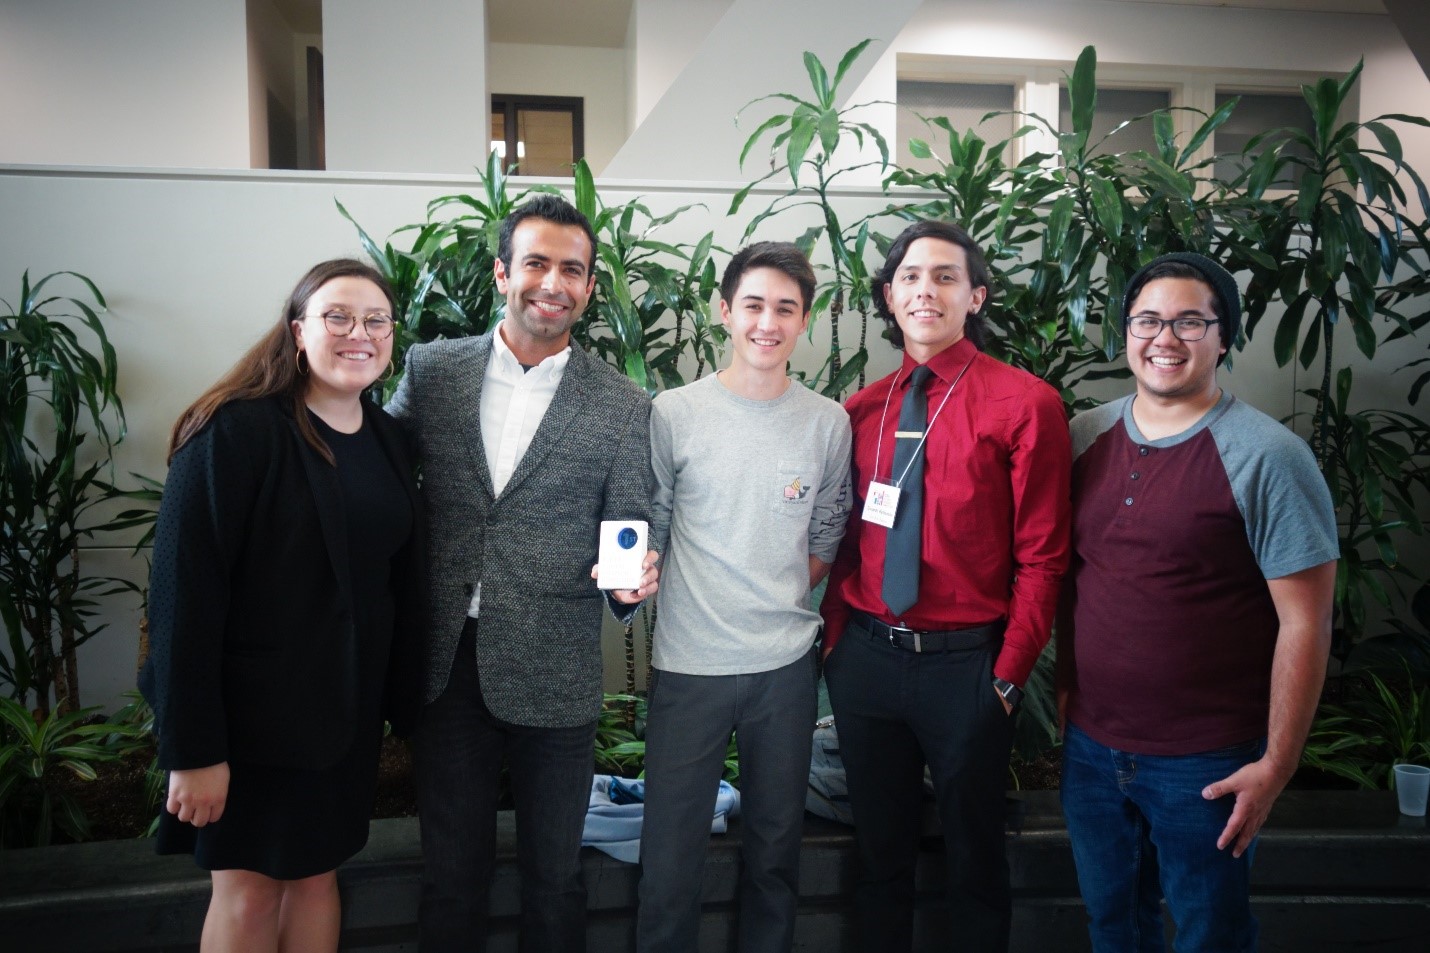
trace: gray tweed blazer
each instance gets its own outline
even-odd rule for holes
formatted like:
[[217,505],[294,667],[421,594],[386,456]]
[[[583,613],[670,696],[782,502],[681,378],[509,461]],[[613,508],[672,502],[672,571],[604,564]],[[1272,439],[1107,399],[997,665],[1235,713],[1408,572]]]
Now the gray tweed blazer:
[[406,352],[406,372],[387,409],[412,436],[420,461],[427,523],[429,615],[425,702],[434,701],[446,687],[475,585],[482,584],[476,648],[483,698],[493,715],[512,724],[564,728],[596,718],[601,701],[601,626],[605,599],[589,575],[597,555],[601,519],[648,519],[652,488],[649,442],[650,398],[631,381],[574,345],[562,381],[532,441],[500,496],[494,495],[482,437],[478,408],[494,331],[480,337],[418,344]]

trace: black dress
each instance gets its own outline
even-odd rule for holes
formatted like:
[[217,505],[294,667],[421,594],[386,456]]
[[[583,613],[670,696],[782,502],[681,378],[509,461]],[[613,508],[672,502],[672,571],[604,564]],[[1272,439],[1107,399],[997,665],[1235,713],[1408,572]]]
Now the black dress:
[[[382,734],[383,694],[391,644],[395,611],[391,583],[393,558],[414,528],[403,485],[369,425],[352,434],[337,432],[310,413],[310,419],[333,452],[343,500],[357,644],[358,718],[352,748],[334,765],[319,770],[284,768],[230,761],[231,780],[222,820],[198,829],[161,810],[158,853],[194,853],[197,865],[207,870],[244,869],[282,880],[299,879],[333,870],[365,845],[375,799],[377,766]],[[293,585],[303,586],[303,576],[295,573]]]

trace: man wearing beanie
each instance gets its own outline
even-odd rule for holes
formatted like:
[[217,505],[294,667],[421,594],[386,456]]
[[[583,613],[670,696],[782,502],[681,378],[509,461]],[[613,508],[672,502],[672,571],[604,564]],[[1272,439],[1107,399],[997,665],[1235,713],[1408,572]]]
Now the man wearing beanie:
[[1071,422],[1074,458],[1072,555],[1058,622],[1058,701],[1065,726],[1062,798],[1095,951],[1162,950],[1160,902],[1164,896],[1176,926],[1178,951],[1248,951],[1256,948],[1257,926],[1250,910],[1248,882],[1256,835],[1297,764],[1319,698],[1328,654],[1338,544],[1332,500],[1307,445],[1286,427],[1220,389],[1216,373],[1240,327],[1240,296],[1231,274],[1204,255],[1177,253],[1160,256],[1133,275],[1122,306],[1128,363],[1138,386],[1134,394],[1080,415]]

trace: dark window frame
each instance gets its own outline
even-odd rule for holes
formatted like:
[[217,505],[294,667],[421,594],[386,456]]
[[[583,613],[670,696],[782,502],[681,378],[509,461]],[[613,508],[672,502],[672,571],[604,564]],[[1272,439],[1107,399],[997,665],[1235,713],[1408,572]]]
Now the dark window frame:
[[521,111],[540,111],[566,113],[572,118],[572,164],[584,157],[584,97],[546,96],[496,93],[491,95],[491,111],[493,116],[503,115],[506,147],[505,160],[505,171],[512,175],[518,162],[517,147],[517,114]]

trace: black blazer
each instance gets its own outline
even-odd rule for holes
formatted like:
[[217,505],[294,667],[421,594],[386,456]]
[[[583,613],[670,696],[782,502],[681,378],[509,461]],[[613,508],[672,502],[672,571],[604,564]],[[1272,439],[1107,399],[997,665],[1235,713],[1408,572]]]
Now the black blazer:
[[[161,769],[199,768],[232,759],[276,766],[319,768],[334,764],[352,745],[357,714],[355,637],[341,491],[336,472],[301,436],[287,401],[277,397],[229,402],[173,458],[159,511],[149,595],[150,653],[138,685],[156,713]],[[412,508],[413,533],[392,566],[396,614],[385,701],[386,714],[399,732],[411,731],[420,708],[423,569],[422,520],[406,441],[393,419],[365,400],[363,414],[407,488],[404,503]]]

